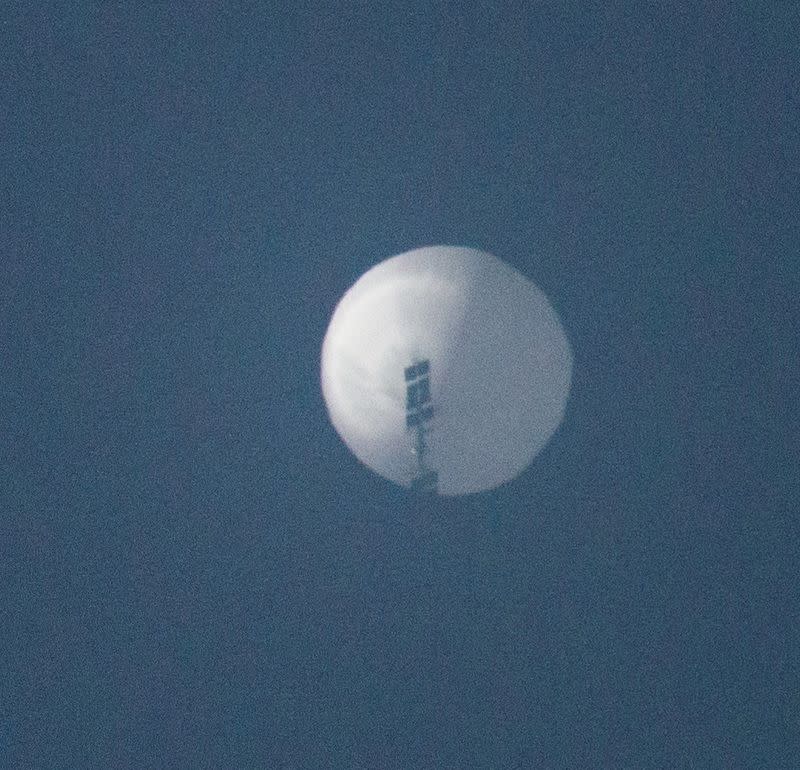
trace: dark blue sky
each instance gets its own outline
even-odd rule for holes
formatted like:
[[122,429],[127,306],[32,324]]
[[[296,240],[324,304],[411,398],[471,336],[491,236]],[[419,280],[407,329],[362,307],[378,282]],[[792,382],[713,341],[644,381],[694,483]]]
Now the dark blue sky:
[[[798,590],[798,294],[800,290],[800,5],[776,2],[507,4],[257,3],[5,3],[0,24],[0,354],[0,765],[11,768],[795,767],[800,750],[800,594]],[[421,506],[355,462],[328,422],[318,383],[319,347],[340,294],[373,263],[409,248],[436,243],[476,246],[508,260],[545,290],[563,320],[575,353],[574,385],[564,424],[524,476],[491,494]]]

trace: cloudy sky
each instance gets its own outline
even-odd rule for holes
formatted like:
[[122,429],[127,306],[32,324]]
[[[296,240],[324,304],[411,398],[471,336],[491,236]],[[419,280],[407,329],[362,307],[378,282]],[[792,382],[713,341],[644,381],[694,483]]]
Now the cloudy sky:
[[[0,428],[0,765],[11,768],[793,767],[800,752],[800,620],[797,456],[800,212],[799,7],[796,3],[589,3],[543,3],[45,3],[7,2],[0,23]],[[436,242],[478,247],[507,260],[544,290],[561,317],[575,354],[573,387],[562,428],[524,475],[492,493],[422,505],[357,463],[328,422],[319,387],[319,351],[327,322],[341,294],[369,267],[392,254]]]

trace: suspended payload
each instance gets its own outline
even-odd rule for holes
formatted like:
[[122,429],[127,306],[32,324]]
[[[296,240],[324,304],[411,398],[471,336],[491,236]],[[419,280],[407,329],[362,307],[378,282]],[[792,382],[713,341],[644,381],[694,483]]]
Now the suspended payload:
[[413,250],[385,260],[368,271],[348,290],[336,308],[323,341],[321,361],[321,386],[331,421],[344,442],[363,463],[386,478],[401,485],[453,496],[491,489],[518,476],[545,445],[563,418],[570,385],[572,364],[571,349],[557,315],[542,292],[518,271],[490,254],[469,248],[437,246]]

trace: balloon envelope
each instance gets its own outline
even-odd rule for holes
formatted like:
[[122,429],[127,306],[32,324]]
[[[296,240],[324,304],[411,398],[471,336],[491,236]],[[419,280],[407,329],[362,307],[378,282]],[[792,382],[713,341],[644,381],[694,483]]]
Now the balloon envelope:
[[434,412],[427,437],[427,464],[438,473],[438,493],[453,496],[491,489],[517,476],[543,447],[561,422],[569,390],[572,364],[570,346],[556,314],[544,294],[518,271],[490,254],[469,248],[439,246],[416,249],[391,258],[370,269],[348,290],[334,311],[322,346],[321,385],[331,421],[344,442],[361,461],[383,477],[409,487],[415,474],[414,435],[406,426],[406,385],[403,370],[415,361],[430,360],[430,387]]

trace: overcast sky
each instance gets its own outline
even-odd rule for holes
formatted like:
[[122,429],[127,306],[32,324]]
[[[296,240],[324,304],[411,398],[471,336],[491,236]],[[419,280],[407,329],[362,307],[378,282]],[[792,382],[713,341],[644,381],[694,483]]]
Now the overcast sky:
[[[800,291],[800,4],[776,1],[747,3],[111,3],[4,3],[0,25],[0,592],[0,765],[11,768],[795,767],[800,751],[800,595],[798,591],[798,295]],[[576,358],[565,422],[523,476],[491,493],[421,505],[356,462],[330,426],[319,389],[319,351],[327,322],[341,294],[372,264],[413,247],[441,243],[478,247],[505,259],[543,289],[561,317]]]

